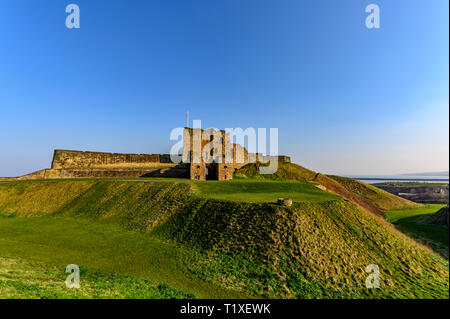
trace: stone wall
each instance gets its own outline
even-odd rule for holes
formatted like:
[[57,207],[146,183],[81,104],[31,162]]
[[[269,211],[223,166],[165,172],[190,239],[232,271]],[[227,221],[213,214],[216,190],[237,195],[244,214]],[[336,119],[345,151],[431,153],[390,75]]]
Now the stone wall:
[[279,161],[289,163],[291,162],[291,158],[289,156],[283,155],[279,155],[278,158]]
[[167,164],[171,163],[170,156],[169,154],[125,154],[115,153],[93,152],[74,151],[66,150],[55,150],[51,168],[53,169],[74,168],[127,168],[132,167],[139,168],[156,166],[155,164],[165,163]]
[[206,165],[202,164],[198,164],[192,163],[190,165],[190,179],[197,180],[206,180]]
[[46,174],[48,170],[49,169],[41,169],[43,170],[36,171],[22,176],[14,177],[0,177],[0,180],[25,180],[38,179],[42,179],[46,178]]
[[52,169],[47,171],[46,178],[106,178],[129,177],[141,177],[146,175],[155,171],[154,169],[98,169],[94,168],[90,169],[80,169],[73,168],[69,169]]
[[[183,150],[182,161],[185,163],[190,163],[190,178],[196,180],[216,179],[219,180],[230,180],[236,170],[249,163],[254,163],[258,161],[264,162],[273,160],[273,156],[264,156],[261,154],[249,153],[244,146],[231,142],[229,133],[224,130],[215,131],[214,129],[208,129],[204,130],[199,128],[194,129],[185,127],[183,134]],[[286,162],[290,162],[290,156],[280,155],[275,160]]]
[[230,180],[233,178],[233,174],[237,168],[233,165],[230,166],[229,164],[217,164],[217,179],[220,180]]
[[[216,131],[212,129],[205,130],[201,129],[185,128],[183,136],[183,154],[182,159],[184,163],[190,163],[190,178],[196,180],[216,179],[217,180],[230,180],[235,170],[245,165],[249,162],[249,154],[244,146],[230,142],[230,135],[223,130]],[[204,152],[209,143],[211,147],[211,152]],[[211,161],[204,162],[205,158],[210,158]]]

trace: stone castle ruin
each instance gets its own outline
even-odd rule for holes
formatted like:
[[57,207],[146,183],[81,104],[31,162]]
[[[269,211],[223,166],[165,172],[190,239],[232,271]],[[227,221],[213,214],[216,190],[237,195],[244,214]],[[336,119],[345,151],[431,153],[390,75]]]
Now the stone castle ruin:
[[[183,154],[174,157],[181,157],[181,162],[174,161],[170,154],[125,154],[66,150],[55,150],[51,168],[40,170],[20,177],[0,178],[17,180],[32,179],[82,178],[127,177],[166,177],[189,178],[193,180],[231,180],[235,171],[248,163],[261,162],[267,162],[270,157],[248,152],[245,147],[231,142],[229,134],[222,130],[217,131],[212,129],[205,130],[199,129],[185,128],[183,132]],[[278,156],[276,160],[290,162],[290,156]]]
[[[211,129],[203,130],[199,128],[185,128],[183,134],[183,150],[182,163],[190,163],[189,168],[189,175],[191,180],[232,180],[234,172],[248,163],[265,162],[269,161],[270,157],[255,153],[249,153],[245,147],[230,140],[230,134],[223,130],[217,130]],[[290,162],[289,156],[278,156],[277,160],[281,160],[286,162]]]

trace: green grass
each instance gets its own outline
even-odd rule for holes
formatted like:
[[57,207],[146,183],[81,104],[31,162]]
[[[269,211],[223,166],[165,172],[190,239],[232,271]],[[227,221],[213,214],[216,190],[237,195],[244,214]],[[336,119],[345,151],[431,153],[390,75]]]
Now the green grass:
[[408,200],[398,197],[369,184],[362,183],[353,179],[336,176],[319,174],[296,164],[290,163],[279,162],[276,173],[263,175],[259,174],[258,164],[247,164],[236,172],[236,176],[243,178],[251,178],[252,180],[271,181],[269,180],[282,181],[313,182],[322,186],[328,191],[338,195],[347,200],[377,215],[382,215],[382,211],[388,209],[396,209],[406,207],[412,207],[417,205]]
[[[81,277],[82,286],[90,289],[94,282],[94,286],[101,286],[102,277],[111,277],[105,283],[103,294],[108,292],[108,285],[120,287],[117,297],[149,297],[153,287],[160,285],[168,285],[179,291],[187,292],[177,296],[182,297],[190,294],[205,298],[233,298],[242,297],[242,293],[224,289],[220,286],[205,282],[189,274],[185,265],[186,255],[191,252],[170,245],[148,235],[125,231],[116,225],[69,218],[53,217],[45,217],[6,219],[0,220],[0,248],[1,256],[14,259],[25,260],[38,265],[36,272],[41,274],[44,269],[53,280],[59,279],[62,285],[66,276],[60,277],[68,264],[75,264],[90,269],[93,273],[91,277]],[[80,296],[93,297],[95,292],[81,292]],[[63,286],[58,292],[69,294]],[[14,277],[16,282],[22,282],[21,278]],[[42,281],[40,287],[45,287],[46,283]],[[148,285],[149,291],[145,289]]]
[[217,181],[197,182],[195,185],[198,191],[196,195],[203,198],[212,198],[222,200],[227,200],[258,203],[276,203],[278,198],[292,198],[294,202],[316,202],[332,200],[338,200],[339,196],[323,191],[318,188],[312,183],[304,182],[283,181],[253,180],[237,179],[230,181]]
[[[15,218],[0,218],[0,257],[18,261],[18,265],[37,264],[36,272],[28,282],[19,275],[11,274],[18,285],[31,283],[45,288],[43,273],[48,270],[55,281],[68,264],[78,264],[96,275],[86,282],[95,289],[79,294],[86,297],[106,296],[100,284],[105,276],[118,276],[111,279],[110,284],[117,287],[117,297],[143,296],[145,289],[134,291],[143,285],[153,291],[149,296],[158,296],[160,288],[167,285],[173,289],[167,296],[193,296],[203,298],[448,298],[448,260],[437,255],[397,231],[387,222],[334,195],[322,191],[306,181],[293,182],[254,180],[245,179],[229,182],[195,182],[169,180],[69,180],[13,182],[0,184],[0,210],[6,217],[15,214]],[[374,290],[365,289],[366,266],[373,263],[379,265],[381,272],[381,288]],[[298,196],[293,206],[288,208],[271,204],[270,190],[286,197]],[[57,298],[66,293],[55,288],[32,295],[27,295],[8,286],[9,296],[46,297],[53,289]],[[246,195],[243,202],[239,200],[239,193]],[[131,278],[129,282],[122,277]]]
[[17,214],[15,213],[8,213],[8,214],[0,212],[0,218],[13,218],[17,216]]
[[73,299],[102,298],[162,299],[187,298],[196,298],[195,295],[184,293],[167,285],[162,284],[158,285],[151,281],[134,276],[93,271],[91,269],[81,266],[80,269],[80,288],[74,289],[68,289],[65,284],[65,280],[69,274],[64,272],[64,268],[46,265],[42,263],[32,262],[23,259],[0,257],[0,298],[7,299],[13,298],[30,299],[38,298],[40,299],[75,298]]
[[[343,200],[309,203],[298,203],[295,207],[283,209],[273,205],[253,203],[238,203],[205,199],[192,201],[165,224],[155,230],[154,234],[166,240],[176,242],[208,254],[189,263],[192,272],[210,282],[221,282],[225,287],[241,288],[257,296],[279,298],[437,298],[448,296],[448,262],[431,254],[407,238],[394,232],[389,225]],[[383,271],[383,289],[372,291],[365,289],[364,280],[367,275],[363,269],[370,263],[377,263]]]
[[420,205],[414,203],[402,198],[389,193],[376,187],[372,185],[361,182],[350,178],[337,176],[333,175],[328,175],[328,177],[336,181],[341,185],[347,190],[368,202],[372,203],[376,206],[381,210],[398,209],[410,207],[416,207]]
[[400,221],[409,217],[418,216],[418,215],[431,214],[437,212],[440,208],[445,207],[445,205],[439,204],[426,204],[428,205],[424,205],[417,208],[408,208],[397,210],[391,210],[385,211],[385,214],[388,220],[392,223],[396,223]]
[[447,205],[435,204],[428,204],[421,207],[407,209],[386,211],[385,214],[388,220],[395,225],[402,231],[421,241],[430,246],[439,253],[448,258],[449,235],[448,228],[438,225],[426,223],[423,217],[430,216],[438,211]]

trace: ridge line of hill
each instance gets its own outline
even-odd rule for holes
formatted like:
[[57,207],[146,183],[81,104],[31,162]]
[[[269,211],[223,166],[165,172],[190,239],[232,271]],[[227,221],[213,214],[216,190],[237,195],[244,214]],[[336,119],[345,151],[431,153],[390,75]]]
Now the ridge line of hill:
[[349,178],[332,175],[325,175],[305,168],[297,164],[281,162],[279,162],[277,173],[264,175],[259,174],[259,163],[253,164],[248,164],[237,171],[236,175],[241,177],[276,180],[306,181],[322,185],[326,191],[336,194],[364,209],[376,215],[383,216],[383,210],[396,209],[406,207],[416,207],[419,205],[412,202],[394,195],[368,184]]

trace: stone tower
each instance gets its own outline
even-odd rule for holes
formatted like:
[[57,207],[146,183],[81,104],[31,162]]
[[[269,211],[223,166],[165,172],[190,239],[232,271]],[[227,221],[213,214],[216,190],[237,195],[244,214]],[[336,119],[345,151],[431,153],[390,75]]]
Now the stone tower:
[[245,148],[238,144],[231,143],[229,134],[222,130],[217,131],[213,129],[204,130],[199,128],[185,128],[183,135],[183,163],[190,163],[190,179],[195,180],[231,180],[235,171],[249,162],[249,154]]

